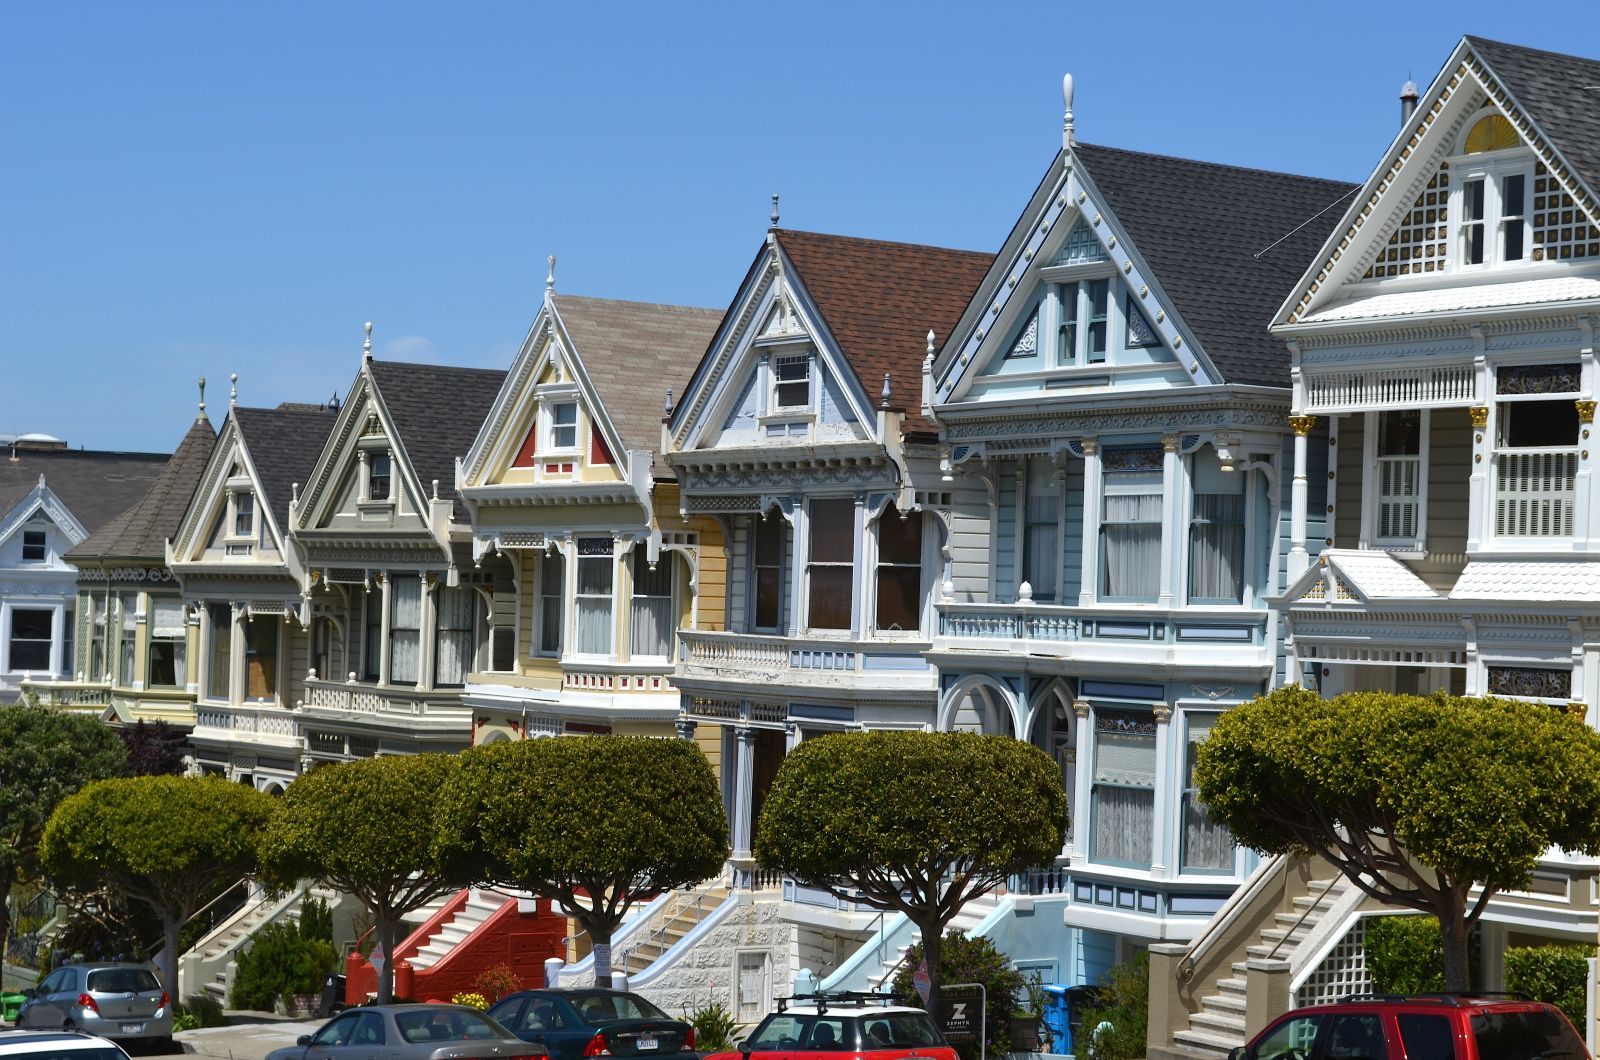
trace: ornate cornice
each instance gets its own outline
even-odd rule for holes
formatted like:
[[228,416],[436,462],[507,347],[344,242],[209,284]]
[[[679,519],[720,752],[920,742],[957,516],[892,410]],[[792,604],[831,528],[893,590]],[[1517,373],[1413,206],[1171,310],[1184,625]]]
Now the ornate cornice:
[[974,441],[997,437],[1017,438],[1069,434],[1098,434],[1119,431],[1170,432],[1186,428],[1255,427],[1283,430],[1288,403],[1288,392],[1282,404],[1257,403],[1166,405],[1152,407],[1144,411],[1116,411],[1090,410],[1042,415],[1025,412],[1009,413],[966,422],[947,423],[944,433],[949,440]]
[[736,320],[725,328],[726,337],[714,360],[706,368],[672,439],[675,447],[680,446],[699,423],[720,381],[744,342],[744,338],[767,294],[777,281],[781,265],[769,242],[768,262],[759,267],[759,277],[747,297]]

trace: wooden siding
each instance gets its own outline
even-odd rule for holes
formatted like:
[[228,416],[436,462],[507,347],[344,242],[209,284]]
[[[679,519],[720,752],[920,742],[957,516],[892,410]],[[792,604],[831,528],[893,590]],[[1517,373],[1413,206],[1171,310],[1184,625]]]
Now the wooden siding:
[[1360,537],[1362,498],[1362,485],[1365,471],[1364,444],[1365,414],[1359,413],[1342,417],[1339,421],[1337,452],[1335,503],[1336,508],[1333,532],[1335,548],[1354,549],[1360,547]]
[[1467,411],[1462,408],[1434,409],[1430,415],[1427,494],[1426,557],[1413,565],[1418,575],[1434,589],[1449,590],[1464,566],[1469,513],[1469,495],[1472,458],[1472,428]]

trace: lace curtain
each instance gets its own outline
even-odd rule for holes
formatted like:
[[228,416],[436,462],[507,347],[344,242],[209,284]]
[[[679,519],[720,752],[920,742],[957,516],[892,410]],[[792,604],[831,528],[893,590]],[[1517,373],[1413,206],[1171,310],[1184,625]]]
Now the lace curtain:
[[1098,860],[1147,865],[1152,861],[1156,756],[1155,735],[1136,732],[1098,732],[1096,738],[1094,774],[1092,856]]
[[1104,499],[1104,518],[1102,530],[1103,552],[1102,562],[1103,574],[1102,596],[1109,598],[1154,600],[1159,594],[1162,505],[1162,494],[1156,493],[1109,494]]
[[582,654],[607,655],[611,653],[612,613],[612,600],[614,573],[614,562],[610,555],[580,558],[578,565],[577,590],[577,651]]
[[1245,497],[1241,494],[1195,494],[1189,563],[1190,598],[1196,600],[1240,601],[1242,597],[1245,531],[1244,520]]
[[417,684],[420,674],[421,579],[415,576],[391,576],[390,684]]
[[124,687],[130,687],[133,681],[135,653],[137,594],[124,593],[118,595],[119,621],[120,625],[119,648],[119,683]]
[[561,554],[553,552],[545,555],[541,561],[539,612],[539,652],[546,655],[557,655],[561,652],[563,611],[562,606],[564,590],[564,563]]
[[1023,580],[1029,581],[1034,600],[1053,601],[1057,593],[1057,568],[1061,560],[1059,548],[1059,512],[1061,504],[1058,473],[1052,461],[1043,457],[1033,457],[1028,460],[1026,488],[1023,552]]
[[1182,870],[1219,871],[1231,870],[1234,865],[1234,844],[1227,829],[1211,820],[1195,789],[1194,772],[1198,748],[1209,733],[1214,720],[1211,716],[1189,717],[1185,761],[1185,788],[1183,800],[1183,847],[1181,863]]
[[435,679],[436,685],[464,685],[467,673],[471,670],[475,646],[474,635],[473,592],[469,588],[443,588],[439,591],[436,642]]
[[667,552],[661,553],[655,570],[651,571],[642,546],[633,555],[633,595],[630,622],[630,636],[631,652],[634,657],[668,657],[674,624],[673,607],[673,555]]

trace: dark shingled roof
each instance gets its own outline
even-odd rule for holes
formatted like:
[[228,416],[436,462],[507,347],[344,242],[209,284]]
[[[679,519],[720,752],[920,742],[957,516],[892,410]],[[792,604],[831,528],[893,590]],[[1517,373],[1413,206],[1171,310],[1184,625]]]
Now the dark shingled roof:
[[169,458],[168,454],[51,449],[34,449],[22,445],[0,449],[0,518],[7,514],[36,487],[42,474],[49,489],[56,494],[78,521],[92,534],[138,501],[153,484]]
[[1288,387],[1289,356],[1284,344],[1267,333],[1272,318],[1344,212],[1354,184],[1079,144],[1071,148],[1207,355],[1229,383]]
[[1467,36],[1465,40],[1514,97],[1516,101],[1591,190],[1600,195],[1600,90],[1600,61]]
[[886,371],[891,377],[891,407],[905,412],[904,430],[908,433],[935,434],[938,429],[921,415],[922,367],[930,328],[941,343],[956,325],[993,260],[993,254],[778,229],[778,243],[794,267],[875,408]]
[[433,480],[439,481],[441,496],[452,498],[454,518],[464,522],[467,516],[456,495],[454,460],[465,456],[489,412],[506,376],[503,370],[477,369],[373,360],[369,366],[382,399],[394,421],[394,427],[425,493],[431,494]]
[[667,389],[680,399],[696,366],[714,336],[723,314],[717,310],[556,294],[556,310],[573,341],[587,373],[629,450],[648,450],[656,455],[655,474],[670,477],[671,471],[660,459],[660,426]]
[[236,407],[230,411],[260,480],[260,484],[280,531],[287,533],[289,525],[288,509],[295,482],[304,490],[336,417],[336,412],[323,406],[286,403],[274,409]]
[[165,542],[177,534],[189,504],[215,447],[216,436],[208,419],[202,416],[194,422],[155,481],[135,504],[70,551],[66,558],[73,562],[101,559],[137,559],[165,562]]

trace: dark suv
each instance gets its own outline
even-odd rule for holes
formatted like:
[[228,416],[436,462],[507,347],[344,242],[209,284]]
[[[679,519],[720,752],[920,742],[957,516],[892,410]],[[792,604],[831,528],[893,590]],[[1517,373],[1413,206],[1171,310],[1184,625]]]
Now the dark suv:
[[1466,993],[1400,996],[1355,994],[1336,1003],[1292,1010],[1271,1023],[1247,1045],[1232,1050],[1229,1060],[1590,1060],[1584,1044],[1562,1012],[1552,1005],[1533,1001],[1522,995]]

